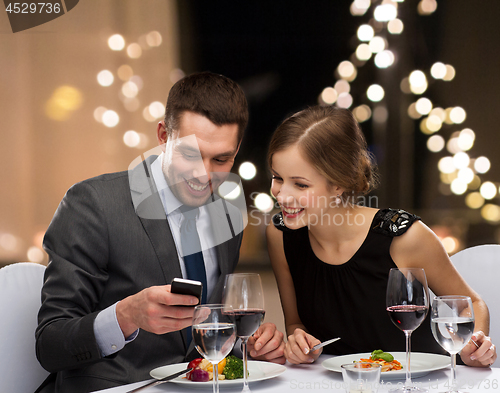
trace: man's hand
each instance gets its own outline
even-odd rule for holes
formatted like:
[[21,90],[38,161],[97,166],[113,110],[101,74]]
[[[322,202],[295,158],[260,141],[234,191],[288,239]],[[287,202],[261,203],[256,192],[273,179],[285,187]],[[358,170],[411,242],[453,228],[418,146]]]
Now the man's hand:
[[270,323],[263,323],[250,339],[249,337],[247,344],[247,349],[252,359],[269,361],[275,363],[284,364],[286,360],[284,353],[285,344],[283,341],[283,333],[278,330],[274,324]]
[[491,341],[490,337],[485,335],[482,331],[476,331],[471,338],[479,345],[479,348],[471,341],[463,348],[460,354],[463,361],[466,365],[480,367],[488,367],[495,362],[497,358],[496,347]]
[[322,353],[323,349],[321,348],[313,352],[309,349],[320,343],[320,341],[302,329],[296,328],[293,334],[289,336],[286,344],[285,355],[287,360],[292,364],[313,363],[319,356]]
[[152,333],[159,334],[180,330],[191,325],[194,311],[194,307],[178,307],[182,305],[194,306],[198,303],[198,299],[193,296],[176,294],[170,293],[170,285],[156,286],[147,288],[136,294],[128,297],[119,302],[116,307],[116,313],[118,322],[125,338],[128,337],[139,328]]

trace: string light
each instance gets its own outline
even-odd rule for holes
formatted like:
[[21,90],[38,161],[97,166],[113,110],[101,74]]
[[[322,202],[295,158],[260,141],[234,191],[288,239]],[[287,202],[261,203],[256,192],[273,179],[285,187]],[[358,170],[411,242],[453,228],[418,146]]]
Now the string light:
[[[410,118],[419,121],[420,130],[429,137],[427,141],[427,149],[434,153],[442,152],[445,148],[452,155],[443,157],[437,162],[441,180],[440,191],[445,195],[461,195],[470,192],[464,199],[467,206],[472,209],[481,209],[481,215],[486,220],[500,222],[500,206],[492,204],[484,205],[485,195],[492,198],[500,192],[500,188],[492,182],[485,182],[478,176],[488,172],[491,166],[490,160],[483,156],[475,158],[468,153],[474,147],[476,135],[469,127],[452,133],[446,140],[442,128],[464,123],[467,118],[466,110],[459,106],[444,108],[437,106],[427,97],[421,97],[408,106],[407,113]],[[384,0],[374,4],[369,0],[354,0],[350,8],[352,15],[358,16],[365,15],[372,6],[373,16],[369,23],[360,24],[356,32],[359,42],[349,61],[344,61],[339,64],[336,70],[338,81],[333,87],[325,87],[318,99],[320,103],[342,107],[349,107],[355,103],[350,91],[350,83],[356,79],[359,69],[373,58],[374,65],[379,68],[388,68],[394,64],[396,57],[383,33],[384,27],[390,35],[402,34],[404,27],[403,22],[398,17],[398,5],[405,0]],[[436,61],[427,71],[415,70],[399,82],[399,87],[404,94],[423,95],[429,87],[429,77],[433,83],[452,81],[456,75],[456,69],[451,65]],[[374,104],[368,105],[358,105],[351,111],[359,123],[371,119],[376,123],[386,123],[388,116],[388,111],[385,105],[375,105],[384,99],[385,91],[381,85],[372,83],[366,91],[366,96]],[[430,15],[437,10],[437,0],[419,0],[417,10],[420,15]]]

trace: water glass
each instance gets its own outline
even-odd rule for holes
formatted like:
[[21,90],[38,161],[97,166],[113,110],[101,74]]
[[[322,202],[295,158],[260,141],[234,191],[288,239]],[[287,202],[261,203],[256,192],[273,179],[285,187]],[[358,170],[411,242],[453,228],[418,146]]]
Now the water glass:
[[376,363],[355,362],[357,363],[352,363],[341,365],[343,379],[345,388],[347,393],[376,393],[380,383],[381,365]]

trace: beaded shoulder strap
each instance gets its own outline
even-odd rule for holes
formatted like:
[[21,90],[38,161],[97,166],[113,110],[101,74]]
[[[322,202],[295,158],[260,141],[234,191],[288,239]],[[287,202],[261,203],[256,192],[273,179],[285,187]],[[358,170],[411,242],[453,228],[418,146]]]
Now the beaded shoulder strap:
[[272,221],[275,227],[280,230],[284,232],[293,232],[293,230],[285,226],[283,219],[283,213],[281,212],[276,214],[272,217]]
[[415,221],[420,220],[420,217],[401,209],[389,209],[378,210],[373,221],[372,231],[393,237],[402,235],[408,230]]

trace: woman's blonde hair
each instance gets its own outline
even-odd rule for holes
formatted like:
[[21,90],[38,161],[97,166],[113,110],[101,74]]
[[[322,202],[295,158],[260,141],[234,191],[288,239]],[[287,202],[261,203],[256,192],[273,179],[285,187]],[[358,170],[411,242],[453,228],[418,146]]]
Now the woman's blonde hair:
[[271,140],[268,153],[268,164],[272,168],[272,158],[275,153],[297,144],[303,156],[321,175],[325,177],[330,185],[336,185],[344,189],[344,195],[350,194],[354,196],[366,194],[376,187],[377,183],[376,169],[371,154],[367,149],[366,141],[357,121],[349,110],[331,106],[314,106],[298,112],[284,120],[274,133]]

